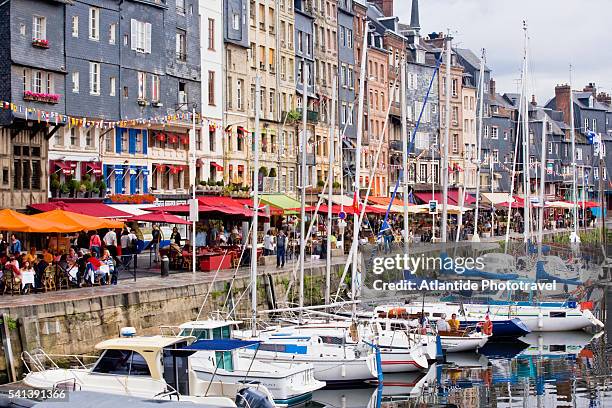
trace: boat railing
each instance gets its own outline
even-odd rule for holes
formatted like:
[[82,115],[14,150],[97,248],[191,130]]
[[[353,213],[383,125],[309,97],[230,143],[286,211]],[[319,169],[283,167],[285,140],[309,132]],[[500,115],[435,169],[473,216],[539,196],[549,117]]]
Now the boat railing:
[[160,334],[163,336],[173,337],[177,336],[180,332],[180,327],[178,326],[163,325],[159,327],[160,329]]
[[154,395],[153,399],[163,399],[168,398],[168,400],[172,400],[173,396],[176,397],[176,401],[180,400],[180,393],[174,388],[170,385],[164,382],[167,388],[165,390]]
[[[21,359],[23,362],[27,373],[34,372],[42,372],[48,369],[72,368],[75,369],[88,369],[92,367],[94,363],[85,364],[85,360],[89,359],[93,360],[97,360],[99,356],[80,355],[58,354],[47,354],[42,348],[37,348],[30,351],[23,351],[21,354]],[[61,366],[55,361],[60,361]]]

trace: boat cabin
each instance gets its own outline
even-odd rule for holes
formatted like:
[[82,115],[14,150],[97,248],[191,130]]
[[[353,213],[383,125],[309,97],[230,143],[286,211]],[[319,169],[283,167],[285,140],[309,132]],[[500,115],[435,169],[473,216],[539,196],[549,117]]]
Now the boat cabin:
[[[232,339],[232,327],[242,323],[241,321],[202,320],[204,321],[193,321],[185,323],[179,326],[179,336],[191,336],[195,337],[196,341],[201,340],[221,340]],[[235,364],[234,357],[232,350],[225,351],[215,351],[215,361],[218,368],[228,371],[234,371]]]
[[184,396],[189,394],[188,353],[177,353],[177,350],[185,348],[193,341],[193,337],[175,336],[152,336],[150,337],[121,337],[100,342],[95,346],[97,350],[102,350],[102,354],[91,370],[92,374],[118,375],[151,379],[164,382]]

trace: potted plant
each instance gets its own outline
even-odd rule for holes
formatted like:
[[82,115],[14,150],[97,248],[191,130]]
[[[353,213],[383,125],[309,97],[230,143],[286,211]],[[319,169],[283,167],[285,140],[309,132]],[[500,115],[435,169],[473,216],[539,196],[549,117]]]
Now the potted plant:
[[334,181],[332,185],[333,190],[336,191],[340,189],[340,183],[336,181]]
[[107,186],[104,180],[100,179],[102,180],[97,181],[97,185],[99,197],[104,197],[104,196],[106,192]]
[[68,194],[70,190],[68,183],[62,183],[60,186],[60,192],[59,196],[62,197],[62,194]]
[[224,185],[223,181],[221,180],[220,180],[216,182],[216,185],[219,187],[223,187]]
[[81,191],[85,193],[85,197],[91,197],[91,194],[94,188],[93,184],[90,180],[86,180],[82,182],[81,187]]
[[79,181],[73,178],[66,184],[68,184],[68,188],[70,193],[70,197],[72,198],[76,197],[77,193],[80,189],[81,186]]
[[320,178],[317,182],[317,187],[321,189],[325,186],[325,182],[322,180]]
[[61,185],[58,174],[53,173],[51,176],[50,187],[51,193],[53,198],[57,197],[60,189]]
[[300,112],[296,110],[292,110],[287,112],[286,111],[285,121],[289,124],[291,124],[297,122],[299,119],[300,121],[301,116]]
[[268,177],[277,177],[277,173],[275,168],[271,168],[269,172]]

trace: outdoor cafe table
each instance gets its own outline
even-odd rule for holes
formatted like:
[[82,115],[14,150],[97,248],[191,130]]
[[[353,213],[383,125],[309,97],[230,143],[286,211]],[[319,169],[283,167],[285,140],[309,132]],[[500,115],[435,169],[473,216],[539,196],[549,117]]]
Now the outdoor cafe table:
[[219,269],[227,269],[231,268],[232,254],[223,252],[201,252],[197,254],[199,266],[200,271],[211,271]]
[[21,280],[22,290],[27,284],[31,284],[33,288],[35,281],[35,272],[33,271],[22,271],[21,274]]

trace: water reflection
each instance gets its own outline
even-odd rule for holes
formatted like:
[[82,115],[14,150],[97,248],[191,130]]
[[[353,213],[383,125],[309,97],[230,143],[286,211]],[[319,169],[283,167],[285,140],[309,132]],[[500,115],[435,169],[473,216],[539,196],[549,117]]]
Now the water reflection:
[[454,353],[448,355],[446,364],[432,365],[426,373],[417,373],[386,375],[383,387],[342,390],[322,390],[316,392],[307,407],[343,407],[347,408],[358,407],[378,408],[387,407],[419,407],[432,406],[487,407],[612,407],[612,379],[610,365],[612,353],[606,350],[606,337],[604,332],[594,335],[584,332],[572,332],[552,333],[534,333],[508,343],[490,343],[478,353]]

